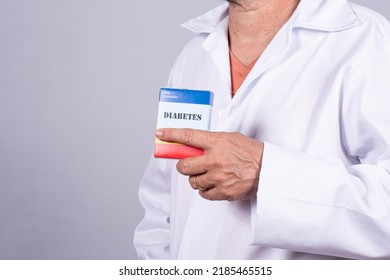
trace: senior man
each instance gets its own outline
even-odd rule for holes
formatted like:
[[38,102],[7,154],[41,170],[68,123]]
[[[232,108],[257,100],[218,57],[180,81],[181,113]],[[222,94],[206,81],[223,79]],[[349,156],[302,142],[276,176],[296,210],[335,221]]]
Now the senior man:
[[173,67],[169,81],[169,87],[211,90],[215,93],[211,132],[187,129],[160,129],[155,133],[160,140],[177,142],[204,149],[204,155],[181,160],[151,159],[140,187],[140,199],[147,212],[136,230],[134,243],[140,258],[168,259],[390,259],[390,26],[387,20],[369,9],[341,0],[233,0],[183,25],[195,33],[195,37],[186,45]]

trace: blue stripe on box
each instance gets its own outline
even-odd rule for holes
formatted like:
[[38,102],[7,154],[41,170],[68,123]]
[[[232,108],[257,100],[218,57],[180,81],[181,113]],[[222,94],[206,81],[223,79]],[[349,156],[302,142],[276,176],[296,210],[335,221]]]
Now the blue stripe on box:
[[208,105],[212,105],[213,101],[213,94],[211,91],[199,90],[177,89],[169,88],[160,88],[160,97],[159,101],[162,102],[186,103]]

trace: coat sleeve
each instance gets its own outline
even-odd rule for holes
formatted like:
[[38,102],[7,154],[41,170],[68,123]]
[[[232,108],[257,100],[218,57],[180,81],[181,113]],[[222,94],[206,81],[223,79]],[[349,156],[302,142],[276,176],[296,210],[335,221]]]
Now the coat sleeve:
[[390,43],[386,44],[368,55],[355,69],[348,78],[341,97],[343,101],[340,110],[343,149],[355,164],[347,166],[338,158],[313,157],[302,153],[294,152],[269,143],[265,143],[263,162],[260,178],[258,195],[252,202],[252,228],[251,243],[297,251],[355,259],[390,259]]
[[[134,246],[140,259],[171,259],[170,253],[171,249],[170,242],[171,236],[170,227],[171,180],[171,164],[170,160],[152,157],[144,173],[139,189],[139,199],[145,211],[145,215],[143,219],[136,228],[134,234]],[[174,64],[170,72],[167,87],[174,87],[178,82],[178,77],[177,70],[181,54],[176,59]]]
[[151,158],[142,179],[139,191],[139,198],[141,203],[145,210],[145,216],[136,229],[134,235],[134,246],[140,259],[170,259],[170,176],[168,160]]

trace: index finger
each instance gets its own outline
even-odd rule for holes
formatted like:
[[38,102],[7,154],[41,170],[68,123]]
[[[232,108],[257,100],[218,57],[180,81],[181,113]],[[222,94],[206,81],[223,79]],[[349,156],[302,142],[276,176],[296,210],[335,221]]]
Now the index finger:
[[205,150],[210,147],[210,140],[212,132],[207,131],[203,130],[184,128],[162,128],[157,130],[155,136],[159,139],[163,141],[170,142],[174,142],[202,149]]

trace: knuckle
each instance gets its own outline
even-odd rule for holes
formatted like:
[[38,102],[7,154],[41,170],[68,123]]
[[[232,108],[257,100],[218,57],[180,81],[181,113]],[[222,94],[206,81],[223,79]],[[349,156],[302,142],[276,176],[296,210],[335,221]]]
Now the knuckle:
[[222,145],[225,141],[226,143],[226,137],[227,133],[223,132],[219,132],[214,134],[214,143],[212,144],[218,145]]
[[214,157],[210,163],[210,164],[212,167],[213,168],[220,171],[225,170],[225,167],[227,163],[226,161],[226,157],[222,154],[221,154],[218,156]]
[[238,135],[242,135],[238,132],[223,132],[222,135],[223,140],[227,142],[229,141],[229,142],[238,137],[240,136]]
[[213,201],[216,200],[213,196],[208,193],[210,192],[200,191],[199,190],[199,195],[203,198],[207,200]]
[[226,160],[225,162],[224,158],[220,157],[218,158],[217,158],[215,162],[215,166],[219,169],[222,169],[226,164]]
[[189,182],[190,186],[194,189],[196,189],[196,184],[194,179],[193,176],[190,176],[188,180],[189,180]]
[[215,186],[219,186],[223,184],[226,179],[224,175],[220,173],[216,173],[218,174],[215,174],[213,178],[213,183],[214,181]]
[[186,129],[183,130],[182,137],[182,143],[187,145],[191,144],[194,136],[194,131],[191,129],[186,128]]
[[227,192],[226,194],[225,192],[225,199],[229,201],[234,201],[235,199],[235,194],[231,192]]
[[182,174],[186,173],[186,172],[190,167],[190,163],[184,160],[179,160],[181,161],[178,161],[176,165],[176,169]]
[[213,134],[213,137],[210,137],[210,141],[209,141],[211,146],[216,147],[219,151],[225,153],[223,154],[229,153],[230,149],[231,151],[232,143],[235,137],[234,136],[235,133],[227,132],[218,132]]

